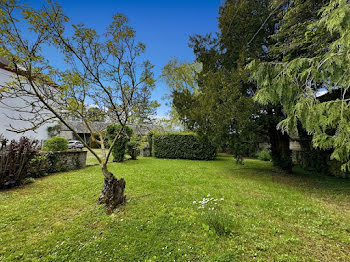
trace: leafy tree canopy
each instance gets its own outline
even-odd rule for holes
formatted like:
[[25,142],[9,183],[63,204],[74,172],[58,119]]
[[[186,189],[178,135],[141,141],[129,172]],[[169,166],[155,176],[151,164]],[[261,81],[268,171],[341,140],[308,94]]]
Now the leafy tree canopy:
[[[285,46],[291,46],[284,52],[280,52],[281,56],[270,62],[253,62],[249,67],[254,72],[253,77],[261,88],[256,95],[256,100],[263,104],[281,104],[287,117],[279,124],[279,128],[288,132],[297,132],[297,125],[299,120],[309,134],[313,134],[313,146],[325,149],[333,149],[332,158],[341,161],[343,170],[350,170],[350,110],[348,90],[350,86],[349,62],[350,56],[350,7],[347,0],[332,0],[330,1],[310,1],[319,8],[309,19],[305,19],[302,24],[297,25],[295,20],[297,11],[302,10],[307,13],[310,9],[304,5],[303,1],[297,1],[288,8],[282,21],[282,25],[276,36],[278,42],[275,46],[278,51]],[[323,99],[320,95],[320,91],[328,91],[332,99]],[[296,33],[298,37],[294,37]]]
[[[256,145],[262,137],[263,127],[261,114],[263,111],[260,105],[254,102],[253,97],[257,89],[256,85],[249,81],[250,71],[245,67],[251,58],[262,59],[267,56],[266,47],[271,41],[268,36],[274,33],[274,19],[270,19],[271,8],[276,8],[274,1],[241,0],[237,1],[226,1],[219,11],[219,32],[215,36],[208,34],[204,36],[198,35],[190,37],[190,45],[193,49],[196,56],[196,62],[201,66],[201,70],[195,71],[190,66],[194,64],[180,65],[172,61],[162,71],[172,79],[167,83],[172,89],[173,104],[179,117],[188,129],[196,131],[203,136],[209,137],[215,144],[223,146],[229,144],[237,159],[250,154],[255,150]],[[191,77],[182,77],[187,74]],[[190,83],[195,83],[195,88]],[[277,8],[283,8],[279,4]]]
[[[0,55],[8,58],[10,62],[8,67],[14,71],[15,75],[11,82],[1,87],[0,98],[4,98],[1,102],[17,99],[20,106],[7,105],[19,113],[19,120],[24,120],[32,124],[27,129],[17,129],[13,126],[13,131],[22,132],[29,130],[34,130],[46,122],[58,120],[77,136],[85,146],[97,158],[106,181],[98,203],[107,205],[107,211],[111,212],[119,204],[124,203],[125,199],[124,190],[126,182],[122,179],[118,180],[108,169],[108,162],[112,149],[120,137],[128,121],[140,104],[149,105],[144,99],[144,95],[153,90],[155,83],[152,70],[153,66],[149,61],[142,58],[145,49],[145,45],[135,40],[135,31],[128,24],[128,20],[123,14],[116,14],[112,17],[111,22],[103,34],[82,24],[75,25],[70,23],[68,18],[59,4],[50,1],[39,9],[35,9],[28,5],[16,0],[0,0]],[[66,121],[68,116],[81,119],[103,151],[103,155],[99,156],[78,134],[77,130]],[[101,116],[108,117],[109,121],[119,123],[122,128],[110,143],[110,149],[106,150],[104,137],[105,131],[105,125],[91,125]],[[53,61],[47,60],[44,50],[49,47],[57,52],[57,59],[62,58],[65,66],[59,68],[55,67]],[[99,109],[92,112],[88,106],[92,104]]]

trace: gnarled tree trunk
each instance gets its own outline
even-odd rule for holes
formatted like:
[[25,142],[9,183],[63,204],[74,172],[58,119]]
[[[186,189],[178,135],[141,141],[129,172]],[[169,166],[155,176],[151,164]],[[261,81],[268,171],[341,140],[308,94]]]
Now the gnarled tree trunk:
[[117,207],[120,205],[125,203],[126,197],[124,194],[125,188],[125,181],[123,178],[119,179],[115,178],[113,174],[108,171],[106,166],[102,166],[102,171],[105,177],[104,184],[101,194],[98,201],[99,204],[104,204],[106,207],[107,213],[112,213],[115,209]]

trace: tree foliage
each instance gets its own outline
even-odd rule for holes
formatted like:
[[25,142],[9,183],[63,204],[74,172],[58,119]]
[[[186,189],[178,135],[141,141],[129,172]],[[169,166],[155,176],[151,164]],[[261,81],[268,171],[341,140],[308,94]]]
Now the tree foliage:
[[[109,125],[107,129],[107,136],[108,140],[112,147],[113,161],[114,162],[123,162],[124,160],[125,154],[127,147],[127,145],[133,133],[133,129],[128,126],[125,126],[124,128],[120,125]],[[117,142],[113,145],[113,142],[116,136],[119,136],[120,137]]]
[[[242,162],[242,157],[254,155],[257,149],[257,144],[265,140],[269,136],[278,138],[273,148],[275,163],[290,170],[291,166],[290,150],[281,150],[287,147],[279,145],[282,139],[284,144],[289,144],[289,138],[279,135],[271,134],[270,130],[275,128],[281,117],[281,110],[274,110],[270,107],[263,107],[252,99],[258,87],[249,80],[250,72],[246,67],[251,59],[268,59],[266,48],[271,42],[269,36],[274,33],[278,10],[283,9],[283,4],[275,5],[275,1],[234,0],[226,1],[219,11],[219,33],[215,36],[208,34],[204,36],[198,35],[190,37],[190,45],[193,49],[196,56],[196,61],[201,67],[200,71],[191,70],[191,64],[185,65],[180,65],[171,60],[163,72],[171,76],[171,81],[166,82],[172,91],[172,102],[178,115],[187,128],[197,132],[202,136],[210,138],[216,145],[230,147],[238,162]],[[184,71],[192,77],[183,77]],[[287,160],[287,165],[280,165]],[[194,89],[191,83],[195,83]]]
[[[2,87],[1,92],[1,102],[5,103],[14,98],[21,102],[22,106],[16,107],[9,104],[7,106],[18,112],[20,120],[24,120],[31,123],[31,127],[26,129],[19,129],[13,126],[13,131],[22,132],[29,130],[34,130],[48,121],[58,121],[74,133],[74,134],[97,159],[101,166],[105,179],[105,186],[102,192],[99,202],[107,205],[109,212],[125,200],[124,191],[125,183],[124,179],[118,180],[108,170],[107,165],[113,146],[118,140],[120,134],[116,135],[109,150],[105,152],[105,129],[91,124],[96,120],[95,113],[91,115],[90,104],[94,105],[108,121],[118,123],[122,126],[121,133],[130,117],[134,112],[145,90],[150,90],[154,89],[153,68],[149,61],[141,59],[145,49],[145,45],[135,40],[135,31],[128,24],[128,20],[123,14],[117,14],[113,16],[110,24],[104,33],[100,34],[95,30],[82,24],[72,25],[59,5],[50,1],[40,9],[35,9],[19,1],[13,0],[0,0],[0,55],[6,57],[10,62],[8,67],[15,72],[14,80]],[[104,152],[101,158],[78,134],[76,129],[65,120],[70,117],[81,119],[91,134],[98,133],[97,141]],[[58,53],[56,59],[62,58],[64,66],[56,67],[57,63],[46,58],[45,51],[48,47]]]
[[177,58],[173,58],[163,67],[161,77],[164,81],[167,87],[170,92],[165,98],[169,100],[169,104],[171,108],[169,113],[170,119],[167,121],[168,129],[175,129],[179,127],[186,129],[190,128],[191,124],[189,123],[190,119],[183,117],[189,112],[179,112],[184,108],[176,104],[178,100],[176,101],[173,99],[179,94],[185,92],[189,92],[193,96],[198,95],[198,85],[197,81],[198,75],[202,69],[200,63],[195,62],[191,63],[183,62],[179,62]]
[[[280,46],[298,44],[293,50],[287,50],[287,55],[278,58],[274,61],[262,63],[253,62],[250,66],[254,73],[253,77],[261,88],[255,97],[261,104],[281,104],[287,117],[278,125],[281,130],[289,132],[297,132],[297,126],[299,121],[309,134],[313,134],[313,145],[322,149],[333,149],[331,157],[343,163],[343,170],[350,170],[350,110],[348,90],[350,86],[349,63],[350,53],[349,49],[350,41],[350,7],[348,1],[342,0],[333,0],[331,1],[319,1],[318,5],[319,9],[311,18],[305,19],[301,27],[293,23],[293,14],[302,7],[302,1],[298,1],[289,7],[283,21],[284,25],[294,24],[298,31],[299,38],[295,39],[287,32],[294,27],[282,26],[276,37],[281,42]],[[329,92],[333,97],[326,100],[319,97],[320,93],[325,91]],[[285,38],[278,38],[285,35]]]
[[127,151],[126,149],[127,154],[129,154],[132,160],[136,160],[138,155],[140,154],[140,141],[134,138],[127,143],[126,147]]

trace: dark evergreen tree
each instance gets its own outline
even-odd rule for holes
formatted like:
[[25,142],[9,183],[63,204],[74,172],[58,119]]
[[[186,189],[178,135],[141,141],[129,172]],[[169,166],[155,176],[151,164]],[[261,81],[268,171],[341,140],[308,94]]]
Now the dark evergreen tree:
[[204,36],[198,35],[190,37],[190,45],[193,49],[196,56],[196,61],[202,65],[202,69],[197,75],[198,87],[197,93],[190,90],[182,90],[173,92],[173,102],[179,115],[188,128],[208,137],[219,146],[229,145],[234,155],[239,163],[243,156],[252,155],[257,149],[257,144],[269,138],[271,143],[274,163],[286,170],[291,171],[291,155],[289,149],[289,136],[280,132],[276,128],[277,124],[283,117],[282,109],[269,106],[262,106],[254,102],[253,97],[257,90],[257,86],[249,80],[250,72],[246,67],[251,59],[268,60],[269,56],[267,48],[274,41],[269,37],[275,33],[275,27],[279,15],[284,6],[283,4],[274,5],[274,1],[238,0],[226,1],[219,11],[219,32],[214,36],[208,34]]
[[[339,161],[343,164],[343,171],[350,169],[349,128],[350,119],[349,106],[349,62],[350,6],[349,1],[343,0],[322,1],[310,0],[291,1],[286,9],[277,32],[273,37],[275,44],[270,47],[271,61],[260,61],[252,63],[250,67],[257,84],[262,87],[256,95],[256,99],[263,104],[281,105],[286,116],[279,124],[279,128],[287,132],[298,132],[302,135],[303,131],[300,126],[305,129],[308,135],[312,135],[312,145],[321,149],[332,152],[331,159]],[[329,92],[328,96],[320,98],[321,92]]]

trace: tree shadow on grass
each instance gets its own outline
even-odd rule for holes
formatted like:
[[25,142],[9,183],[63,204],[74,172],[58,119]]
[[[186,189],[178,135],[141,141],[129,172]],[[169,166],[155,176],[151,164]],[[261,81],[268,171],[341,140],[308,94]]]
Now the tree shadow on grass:
[[271,163],[264,162],[256,160],[247,160],[244,165],[238,165],[233,161],[226,158],[225,161],[232,161],[232,165],[227,166],[227,171],[232,174],[249,178],[258,181],[266,181],[267,179],[275,183],[282,185],[300,189],[300,190],[322,198],[336,199],[342,201],[350,202],[350,179],[336,177],[321,173],[307,171],[298,166],[293,168],[293,173],[289,174],[282,171],[277,168],[273,167]]
[[294,180],[302,182],[308,184],[308,186],[312,188],[319,189],[330,190],[336,192],[343,192],[348,194],[350,199],[350,179],[345,178],[341,178],[329,175],[322,173],[313,172],[305,170],[299,166],[293,167],[293,173],[288,176],[293,176]]

